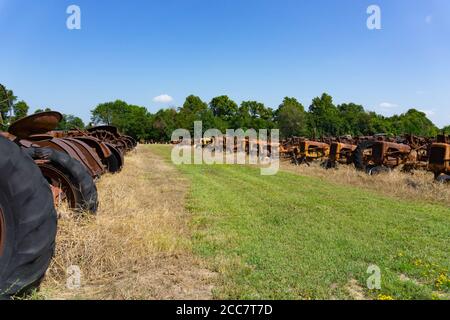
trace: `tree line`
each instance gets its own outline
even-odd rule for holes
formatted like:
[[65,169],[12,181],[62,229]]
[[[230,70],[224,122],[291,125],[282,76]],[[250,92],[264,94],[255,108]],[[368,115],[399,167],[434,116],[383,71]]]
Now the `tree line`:
[[[301,136],[311,138],[348,135],[357,136],[364,136],[382,133],[395,136],[403,134],[412,134],[421,136],[432,137],[443,131],[450,135],[450,125],[440,130],[427,118],[426,114],[415,109],[410,109],[405,113],[388,117],[366,110],[361,104],[347,103],[336,105],[330,95],[325,93],[313,100],[307,109],[295,98],[287,96],[275,110],[258,101],[244,101],[239,105],[226,95],[215,97],[208,103],[197,96],[193,95],[188,96],[181,107],[162,109],[155,113],[150,113],[145,107],[129,104],[120,100],[98,104],[91,112],[91,122],[86,126],[80,118],[72,115],[65,115],[58,129],[62,130],[79,129],[99,125],[112,125],[118,127],[121,132],[142,141],[166,142],[170,141],[172,133],[175,129],[181,128],[188,129],[193,133],[194,121],[202,121],[204,130],[215,128],[223,132],[227,129],[280,129],[281,137]],[[8,94],[12,107],[11,111],[4,93],[0,91],[0,114],[3,121],[3,131],[8,124],[27,115],[29,110],[27,103],[19,100],[10,89]],[[51,108],[40,108],[36,112],[49,111]]]
[[204,102],[200,97],[192,95],[187,97],[182,107],[163,109],[155,113],[150,113],[143,107],[131,105],[119,100],[98,105],[92,112],[92,124],[107,124],[117,126],[121,131],[138,139],[148,141],[165,142],[170,141],[172,133],[175,129],[182,128],[190,130],[193,135],[194,121],[202,121],[204,130],[215,128],[225,133],[226,129],[280,129],[280,133],[283,138],[298,136],[313,138],[348,135],[357,136],[364,136],[382,133],[395,136],[403,134],[412,134],[421,136],[432,137],[445,130],[450,134],[450,126],[440,129],[427,118],[426,114],[415,109],[411,109],[400,115],[385,117],[374,112],[366,111],[363,106],[353,103],[347,103],[335,105],[331,96],[325,93],[313,100],[309,107],[305,108],[297,99],[287,96],[275,110],[257,101],[244,101],[239,105],[226,95],[213,98],[209,103]]

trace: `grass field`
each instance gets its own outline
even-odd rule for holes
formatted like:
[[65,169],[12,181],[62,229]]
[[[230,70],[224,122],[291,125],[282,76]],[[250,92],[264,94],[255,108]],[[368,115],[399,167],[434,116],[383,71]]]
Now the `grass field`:
[[[179,171],[191,182],[186,205],[191,215],[192,244],[193,252],[207,261],[210,269],[220,274],[213,291],[215,298],[234,299],[449,299],[450,241],[450,210],[448,205],[388,196],[382,192],[375,192],[359,186],[341,185],[312,176],[303,176],[294,172],[280,172],[277,176],[263,177],[258,169],[246,166],[178,166]],[[381,268],[382,290],[368,290],[366,283],[369,276],[366,269],[373,264]],[[170,146],[144,146],[155,153],[170,161]]]

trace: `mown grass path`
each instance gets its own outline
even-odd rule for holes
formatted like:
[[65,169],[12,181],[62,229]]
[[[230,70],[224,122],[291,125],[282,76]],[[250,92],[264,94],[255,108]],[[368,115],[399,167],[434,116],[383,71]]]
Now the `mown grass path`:
[[[353,187],[335,185],[313,177],[305,177],[282,171],[275,176],[263,177],[257,168],[245,166],[193,166],[184,165],[177,168],[192,181],[187,207],[193,215],[192,225],[194,250],[199,255],[208,259],[221,276],[215,291],[216,298],[237,299],[289,299],[370,298],[425,299],[449,297],[450,209],[442,205],[408,201],[391,198]],[[381,268],[382,290],[367,290],[368,267],[373,264]],[[170,146],[150,146],[151,150],[170,161]]]

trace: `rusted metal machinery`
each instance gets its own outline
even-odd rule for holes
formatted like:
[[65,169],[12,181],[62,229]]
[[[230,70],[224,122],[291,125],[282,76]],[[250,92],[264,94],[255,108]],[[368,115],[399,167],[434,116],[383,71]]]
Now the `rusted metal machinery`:
[[339,139],[339,141],[335,141],[331,143],[329,156],[325,163],[325,168],[329,169],[331,168],[335,168],[337,164],[343,164],[350,165],[353,161],[353,154],[357,147],[357,145],[351,140],[343,140]]
[[[54,252],[57,218],[55,207],[64,202],[77,211],[95,213],[98,207],[97,190],[94,181],[106,172],[118,172],[123,165],[124,153],[133,149],[137,143],[130,137],[120,135],[115,127],[102,127],[86,132],[77,130],[66,132],[54,131],[63,116],[57,112],[44,112],[24,118],[12,124],[7,133],[0,131],[0,299],[23,293],[38,286],[44,276]],[[107,135],[105,141],[99,139]]]
[[[67,131],[69,132],[54,131],[50,133],[56,137],[65,137],[68,139],[73,139],[81,141],[89,146],[96,151],[101,160],[101,161],[108,172],[113,173],[120,171],[124,164],[124,152],[121,148],[124,144],[120,144],[120,147],[113,143],[109,139],[108,141],[104,141],[89,133],[89,132],[78,130]],[[124,151],[132,150],[128,149]]]
[[423,170],[427,168],[431,147],[433,140],[428,138],[419,137],[412,135],[407,135],[395,138],[388,138],[384,135],[379,135],[372,137],[366,137],[362,138],[353,154],[353,161],[357,169],[373,174],[399,167],[405,172],[411,172],[414,170]]
[[61,114],[57,112],[45,112],[26,117],[13,123],[8,130],[9,138],[22,148],[33,158],[51,187],[53,192],[55,206],[67,201],[71,208],[81,211],[95,213],[98,206],[97,191],[93,181],[106,171],[96,151],[83,142],[78,140],[67,138],[56,138],[48,133],[57,127],[62,118]]
[[430,150],[428,169],[429,171],[433,172],[437,181],[446,182],[450,182],[450,136],[443,135],[439,135],[437,141],[431,145]]
[[62,115],[57,112],[43,112],[19,120],[12,124],[8,131],[8,138],[20,146],[27,149],[28,154],[33,158],[40,168],[44,176],[52,187],[56,206],[65,200],[73,209],[95,213],[98,206],[96,189],[94,181],[106,172],[114,173],[120,171],[124,163],[124,154],[136,146],[136,141],[130,137],[120,135],[116,127],[106,126],[93,128],[87,131],[76,130],[68,131],[54,131],[62,119]]
[[[94,128],[86,132],[77,130],[67,132],[55,131],[63,116],[57,112],[44,112],[20,119],[9,126],[8,132],[0,132],[0,300],[17,294],[26,293],[31,289],[38,287],[44,276],[54,253],[57,224],[57,215],[55,208],[64,201],[72,208],[78,211],[95,213],[98,206],[97,191],[94,181],[107,171],[114,173],[120,170],[123,165],[124,154],[136,147],[137,143],[133,138],[121,135],[116,128],[109,126]],[[0,84],[0,88],[8,98],[7,90]],[[11,103],[9,97],[7,101],[11,110]]]
[[299,142],[299,146],[294,147],[292,151],[292,157],[294,164],[299,165],[304,163],[309,166],[312,161],[317,160],[323,160],[329,156],[330,150],[330,146],[328,143],[308,140],[303,140]]
[[137,143],[134,139],[128,136],[124,136],[119,133],[117,128],[112,126],[100,126],[92,128],[87,130],[90,136],[94,137],[102,141],[110,144],[114,146],[124,154],[129,151],[136,147]]
[[402,166],[404,171],[408,171],[412,169],[419,168],[421,164],[419,160],[419,155],[418,150],[407,144],[388,141],[365,140],[358,144],[353,156],[355,167],[360,170],[363,170],[371,174],[377,173]]
[[431,147],[435,140],[433,139],[415,136],[410,134],[404,136],[399,139],[399,142],[409,145],[412,149],[410,157],[408,162],[404,164],[402,170],[405,172],[411,172],[414,170],[425,170],[427,169],[430,156]]
[[279,152],[280,156],[287,158],[291,158],[293,156],[295,148],[299,148],[302,141],[306,140],[306,138],[298,137],[292,137],[290,138],[285,140],[281,142],[279,148]]

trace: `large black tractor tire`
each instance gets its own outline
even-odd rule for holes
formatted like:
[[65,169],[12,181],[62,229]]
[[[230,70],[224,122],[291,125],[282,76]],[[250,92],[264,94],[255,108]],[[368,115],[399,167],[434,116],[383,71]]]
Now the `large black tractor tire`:
[[16,145],[0,136],[0,283],[0,299],[8,299],[15,295],[22,295],[38,287],[46,272],[54,253],[57,227],[57,215],[54,208],[52,192],[47,182],[42,175],[38,167],[29,156]]
[[55,168],[69,178],[70,182],[73,187],[75,203],[74,209],[81,212],[86,212],[94,214],[98,211],[98,195],[96,186],[92,177],[84,166],[77,160],[71,157],[67,154],[50,148],[28,148],[27,151],[33,158],[38,159],[50,160],[51,166]]
[[106,144],[108,148],[109,148],[111,152],[114,156],[117,161],[118,169],[116,172],[120,172],[124,165],[124,160],[123,156],[118,149],[113,146],[109,144]]
[[367,173],[367,165],[364,161],[364,152],[365,150],[370,148],[374,145],[374,141],[363,141],[358,144],[358,145],[353,154],[352,159],[353,157],[353,162],[357,170],[362,171],[366,171]]
[[109,173],[116,173],[120,171],[121,169],[118,158],[112,153],[110,157],[107,158],[107,168]]

